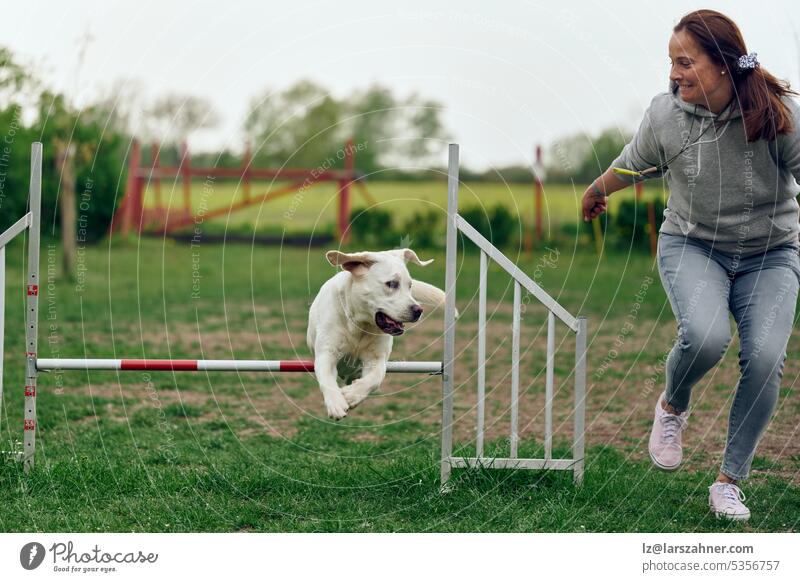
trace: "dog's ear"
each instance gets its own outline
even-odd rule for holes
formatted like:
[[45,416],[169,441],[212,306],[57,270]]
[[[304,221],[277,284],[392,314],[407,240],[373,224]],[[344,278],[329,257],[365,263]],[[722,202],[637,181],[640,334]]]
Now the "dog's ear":
[[413,250],[407,248],[397,251],[402,259],[407,262],[409,261],[421,266],[426,266],[431,263],[432,263],[434,259],[432,259],[425,261],[421,261],[417,255]]
[[339,266],[357,276],[364,274],[376,261],[375,257],[370,252],[348,253],[344,253],[332,250],[326,253],[326,258],[332,266]]

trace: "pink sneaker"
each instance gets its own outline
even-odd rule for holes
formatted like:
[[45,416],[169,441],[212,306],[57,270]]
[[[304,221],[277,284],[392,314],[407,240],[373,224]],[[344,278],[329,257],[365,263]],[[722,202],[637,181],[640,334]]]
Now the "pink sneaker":
[[720,482],[716,482],[709,487],[709,505],[711,510],[717,518],[724,517],[731,520],[744,521],[748,520],[750,516],[750,510],[741,502],[746,499],[742,491],[735,484]]
[[688,423],[689,412],[685,411],[679,415],[671,414],[662,408],[661,403],[665,396],[662,392],[655,407],[655,416],[649,443],[649,453],[654,464],[660,469],[670,471],[677,469],[682,459],[682,451],[681,434]]

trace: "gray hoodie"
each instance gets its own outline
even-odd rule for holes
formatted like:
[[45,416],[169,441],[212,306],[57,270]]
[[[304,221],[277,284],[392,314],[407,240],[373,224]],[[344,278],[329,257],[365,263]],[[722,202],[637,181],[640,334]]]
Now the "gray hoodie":
[[[669,91],[654,97],[637,132],[611,166],[639,171],[669,161],[665,170],[646,175],[645,179],[666,177],[670,193],[660,232],[685,235],[712,242],[715,249],[741,257],[755,254],[782,243],[798,241],[800,209],[796,198],[800,189],[800,106],[788,96],[783,99],[792,113],[795,129],[791,134],[780,135],[773,141],[760,140],[750,143],[746,142],[742,116],[735,101],[717,116],[701,106],[687,103],[677,94],[677,85],[671,81]],[[679,152],[684,144],[693,144],[705,130],[698,144],[690,146],[674,160],[668,161]],[[630,183],[644,179],[617,174],[619,178]],[[717,119],[718,127],[709,127]],[[728,119],[728,109],[734,110]]]

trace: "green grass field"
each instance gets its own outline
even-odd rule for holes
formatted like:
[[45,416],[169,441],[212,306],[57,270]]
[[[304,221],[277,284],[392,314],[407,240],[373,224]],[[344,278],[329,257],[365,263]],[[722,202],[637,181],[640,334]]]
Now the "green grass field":
[[[587,456],[585,486],[575,489],[567,472],[455,472],[455,490],[443,496],[437,492],[441,382],[436,378],[389,376],[380,390],[338,424],[329,421],[311,375],[76,372],[40,376],[37,468],[28,477],[11,460],[0,461],[0,531],[502,531],[797,531],[800,514],[800,452],[794,434],[800,409],[792,384],[800,369],[795,358],[787,360],[779,408],[755,459],[752,476],[744,486],[753,517],[746,525],[717,522],[707,511],[707,491],[722,457],[730,398],[738,375],[736,338],[721,364],[695,387],[693,420],[685,437],[685,466],[672,475],[656,471],[648,461],[647,444],[653,404],[663,382],[663,360],[674,339],[675,324],[651,258],[640,253],[597,255],[565,246],[517,257],[524,269],[572,313],[589,317]],[[81,258],[81,278],[72,284],[58,276],[59,254],[43,241],[39,339],[39,357],[305,358],[306,309],[322,282],[333,273],[319,249],[173,244],[144,238],[139,244],[90,247]],[[492,268],[489,284],[489,337],[487,435],[492,453],[507,454],[512,287],[502,273]],[[24,351],[22,245],[8,248],[5,395],[0,423],[0,449],[20,448]],[[477,256],[460,254],[457,302],[462,313],[457,334],[456,443],[468,448],[474,436]],[[525,301],[520,418],[521,455],[537,455],[542,445],[546,321],[542,309]],[[570,395],[573,336],[558,325],[554,422],[557,454],[566,454],[571,435]],[[440,359],[441,313],[435,313],[396,342],[393,359]],[[444,278],[443,254],[429,268],[411,268],[414,276],[442,286]],[[800,334],[795,332],[789,347],[798,345]]]
[[[258,204],[211,220],[215,230],[227,229],[270,232],[285,230],[291,232],[334,231],[337,208],[336,184],[323,183],[311,187],[301,193],[288,195],[263,204]],[[406,182],[379,182],[367,182],[367,189],[381,208],[392,213],[396,227],[400,227],[417,212],[446,207],[446,181]],[[467,183],[460,187],[460,207],[484,206],[488,208],[503,204],[515,215],[521,216],[526,224],[531,224],[534,203],[533,184]],[[573,189],[570,185],[550,184],[544,187],[542,223],[544,234],[549,239],[562,225],[575,223],[579,216],[580,201],[587,185],[578,185]],[[203,213],[215,208],[229,208],[231,204],[241,200],[244,194],[242,185],[233,180],[206,182],[193,181],[191,203],[194,213]],[[173,213],[183,207],[182,184],[175,182],[165,183],[161,187],[162,205]],[[251,197],[282,187],[287,183],[252,183]],[[632,187],[615,194],[609,198],[609,210],[614,212],[621,201],[634,195]],[[369,204],[357,188],[352,188],[352,208],[365,208]],[[145,206],[153,208],[156,204],[155,189],[151,186],[145,193]],[[661,195],[661,189],[648,183],[647,196]]]

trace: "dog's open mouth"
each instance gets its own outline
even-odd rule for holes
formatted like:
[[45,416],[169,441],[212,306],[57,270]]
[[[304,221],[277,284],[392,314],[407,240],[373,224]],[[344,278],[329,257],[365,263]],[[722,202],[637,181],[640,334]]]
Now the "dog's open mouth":
[[391,335],[396,336],[402,335],[404,332],[404,327],[402,322],[399,322],[393,319],[384,313],[380,311],[376,313],[375,318],[376,325],[384,332]]

